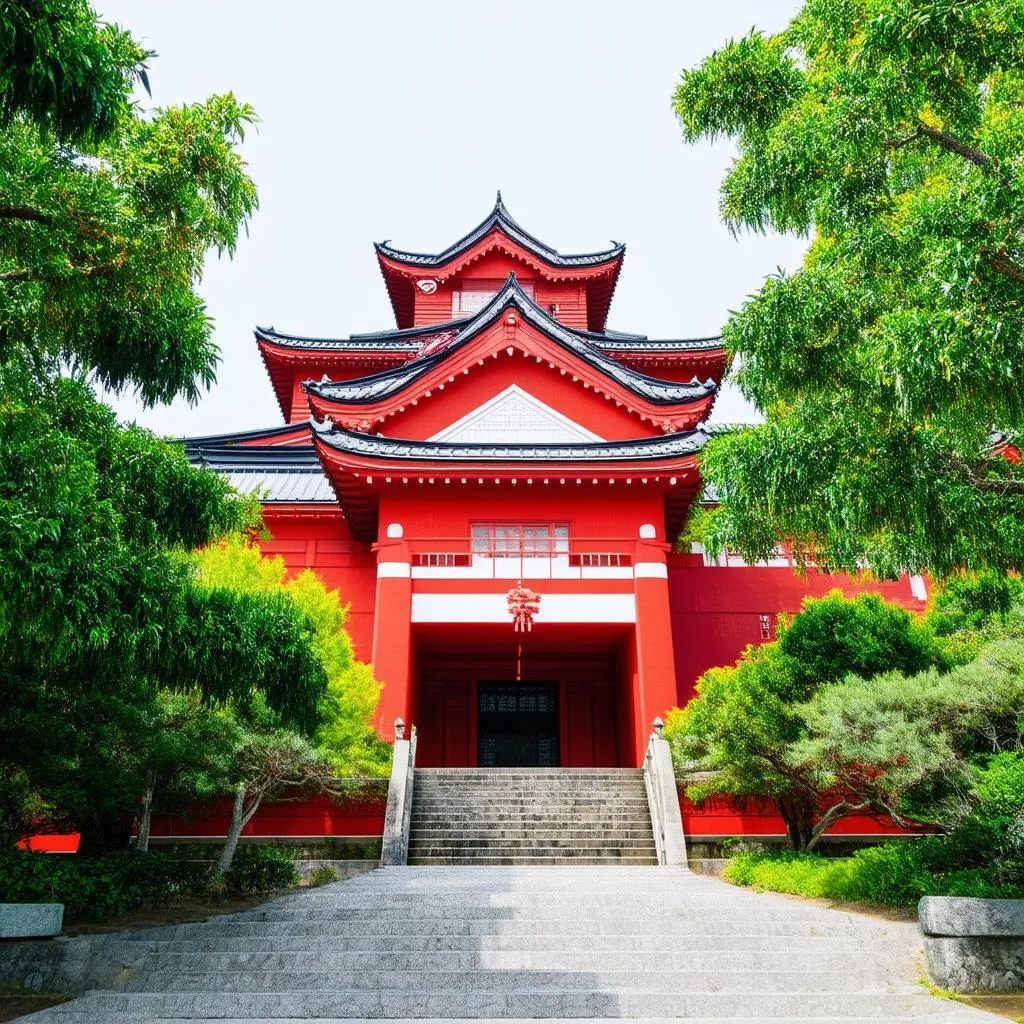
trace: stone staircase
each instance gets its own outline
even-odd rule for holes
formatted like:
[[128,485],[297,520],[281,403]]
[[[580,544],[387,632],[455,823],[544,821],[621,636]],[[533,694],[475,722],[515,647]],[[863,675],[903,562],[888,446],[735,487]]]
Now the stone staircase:
[[895,1024],[901,1022],[981,1024],[998,1018],[933,996],[914,982],[920,939],[916,925],[882,921],[743,890],[672,867],[388,868],[274,901],[247,912],[113,937],[107,941],[109,987],[26,1018],[36,1024],[122,1024],[195,1021],[244,1022],[410,1020],[569,1018],[784,1024]]
[[643,773],[633,769],[484,768],[480,769],[416,769],[410,834],[409,863],[413,865],[640,865],[658,864]]

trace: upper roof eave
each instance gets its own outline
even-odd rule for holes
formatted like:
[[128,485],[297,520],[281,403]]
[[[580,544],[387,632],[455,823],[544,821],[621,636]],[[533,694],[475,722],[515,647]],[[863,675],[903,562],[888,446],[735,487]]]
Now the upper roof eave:
[[474,444],[400,439],[339,428],[329,420],[322,423],[313,422],[313,436],[318,449],[321,444],[337,452],[364,459],[404,462],[429,462],[483,464],[614,464],[674,460],[695,456],[707,441],[708,434],[701,428],[678,433],[634,440],[540,444],[507,443],[503,444],[486,443]]
[[350,381],[338,382],[304,382],[306,390],[324,401],[358,404],[371,404],[394,396],[501,318],[507,308],[514,305],[532,326],[633,393],[656,405],[685,404],[703,399],[717,390],[717,384],[713,381],[684,384],[659,379],[630,368],[613,359],[595,346],[586,332],[580,332],[561,324],[522,290],[514,274],[510,274],[503,287],[485,307],[463,324],[457,336],[447,348],[433,355],[412,360],[399,367]]
[[[178,442],[184,444],[186,451],[204,448],[223,447],[242,444],[247,441],[272,440],[278,437],[296,433],[309,432],[311,428],[308,422],[294,422],[281,425],[226,433],[178,438]],[[266,445],[268,446],[250,446],[258,450],[263,447],[273,448],[278,451],[282,446]]]
[[528,232],[512,218],[504,204],[499,190],[493,210],[474,228],[440,253],[429,254],[406,251],[391,247],[388,241],[375,243],[376,252],[388,260],[414,268],[436,269],[444,266],[463,255],[493,231],[497,230],[529,252],[536,258],[553,267],[581,269],[602,266],[622,259],[625,249],[624,243],[614,243],[608,250],[579,254],[561,254]]
[[462,317],[457,319],[437,324],[395,329],[351,335],[347,338],[325,338],[286,334],[271,327],[255,327],[254,332],[257,341],[295,350],[372,352],[383,351],[419,351],[423,338],[457,329],[469,323],[472,317]]

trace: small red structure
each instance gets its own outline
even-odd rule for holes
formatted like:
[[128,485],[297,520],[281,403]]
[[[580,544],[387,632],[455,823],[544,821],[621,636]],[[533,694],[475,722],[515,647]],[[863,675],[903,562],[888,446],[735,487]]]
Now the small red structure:
[[[349,625],[357,651],[384,683],[378,726],[386,738],[396,716],[418,726],[418,764],[453,767],[492,763],[495,756],[567,766],[641,765],[653,717],[686,700],[704,669],[734,662],[746,645],[767,640],[778,612],[796,612],[804,595],[856,587],[849,579],[796,575],[784,550],[765,565],[749,566],[731,552],[713,561],[697,544],[679,553],[674,542],[701,487],[697,461],[728,357],[720,338],[658,340],[608,329],[605,323],[626,247],[565,256],[526,232],[509,214],[500,197],[479,226],[437,255],[410,253],[381,242],[375,251],[398,325],[395,329],[343,338],[310,338],[259,327],[255,337],[286,423],[280,427],[190,440],[189,453],[246,491],[261,488],[270,540],[263,546],[297,571],[310,566],[350,604]],[[923,581],[904,580],[871,588],[912,608],[924,607]],[[534,717],[501,696],[509,686],[535,689]],[[495,742],[513,731],[522,743]]]

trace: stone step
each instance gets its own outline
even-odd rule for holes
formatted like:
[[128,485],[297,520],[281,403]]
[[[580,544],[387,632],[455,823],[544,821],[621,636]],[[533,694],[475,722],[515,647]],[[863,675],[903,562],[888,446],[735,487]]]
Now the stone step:
[[[244,1020],[275,1018],[326,1020],[361,1018],[579,1018],[741,1018],[756,1006],[758,1019],[832,1017],[840,1002],[846,1014],[855,1017],[911,1017],[917,1014],[936,1014],[931,998],[920,989],[874,992],[812,993],[801,991],[774,994],[753,990],[731,993],[668,993],[632,990],[535,990],[525,986],[504,991],[456,992],[443,991],[351,990],[311,992],[94,993],[72,1003],[61,1004],[33,1018],[33,1024],[62,1020],[67,1013],[85,1014],[92,1024],[120,1024],[135,1017],[139,1020],[217,1018]],[[961,1019],[975,1019],[966,1013]]]
[[[216,918],[206,923],[170,926],[162,931],[167,939],[262,936],[275,935],[284,940],[294,936],[336,936],[340,939],[357,935],[436,935],[443,922],[435,918],[397,920],[310,918],[290,921],[244,921],[225,923]],[[514,919],[454,916],[443,921],[444,934],[482,936],[509,933],[531,933],[577,937],[597,934],[621,936],[624,948],[628,948],[632,937],[643,931],[639,918],[629,927],[622,919],[552,919],[541,917],[518,917]],[[744,923],[741,917],[734,915],[726,918],[711,920],[699,918],[674,922],[694,935],[727,935],[732,927]],[[815,926],[805,919],[759,919],[756,926],[761,933],[779,936],[806,936]],[[830,935],[865,935],[865,930],[857,925],[839,922],[826,926]]]
[[481,838],[454,833],[442,840],[418,839],[410,842],[410,853],[415,849],[419,854],[432,850],[442,850],[470,854],[481,852],[514,850],[524,856],[535,853],[544,856],[563,854],[567,857],[588,856],[619,856],[625,853],[646,853],[655,850],[653,839],[643,840],[620,840],[617,835],[610,841],[596,838],[559,840],[552,838]]
[[[654,965],[667,972],[717,972],[734,970],[737,961],[733,951],[679,950],[638,951],[634,949],[586,951],[573,950],[419,951],[341,951],[329,947],[317,955],[314,965],[318,971],[390,972],[397,971],[465,971],[481,969],[508,971],[650,971]],[[147,952],[138,967],[144,971],[185,973],[242,971],[263,972],[308,970],[311,964],[308,951],[249,950],[232,952]],[[879,973],[872,955],[853,960],[848,950],[817,949],[804,961],[820,972],[840,972],[854,970]],[[745,956],[743,966],[746,971],[791,971],[801,959],[788,950],[775,949]],[[891,972],[891,966],[880,970]]]
[[[950,1010],[941,1015],[923,1014],[909,1018],[905,1016],[852,1016],[832,1017],[781,1016],[772,1018],[772,1024],[848,1024],[906,1024],[912,1020],[922,1024],[995,1024],[999,1019],[987,1014],[982,1017],[965,1008]],[[82,1013],[69,1008],[60,1008],[60,1017],[39,1015],[21,1019],[32,1024],[49,1024],[55,1020],[63,1024],[151,1024],[152,1018],[118,1014],[98,1017],[91,1013]],[[644,1017],[644,1024],[679,1024],[684,1021],[688,1024],[721,1024],[723,1018],[695,1017],[649,1017]],[[216,1018],[218,1024],[262,1024],[293,1024],[293,1018],[275,1017],[246,1018],[232,1017]],[[502,1024],[538,1024],[539,1020],[553,1021],[557,1018],[524,1018],[518,1017],[492,1018],[475,1018],[485,1024],[494,1024],[500,1019]],[[365,1024],[368,1020],[380,1018],[319,1017],[303,1019],[316,1020],[323,1024]],[[452,1018],[390,1018],[397,1024],[451,1024]],[[763,1024],[765,1017],[731,1017],[727,1024]],[[199,1018],[192,1016],[187,1018],[175,1017],[160,1017],[160,1024],[191,1024]],[[616,1024],[620,1018],[592,1017],[589,1024]]]
[[667,970],[622,971],[496,970],[483,969],[366,971],[324,970],[259,970],[147,972],[130,979],[121,991],[151,993],[253,993],[371,991],[399,990],[411,994],[426,992],[445,992],[457,998],[493,991],[506,992],[527,989],[535,992],[626,991],[685,995],[758,992],[759,998],[786,993],[828,993],[844,997],[887,984],[890,978],[882,972],[843,972],[811,970],[811,965],[801,965],[802,969],[776,970],[671,971]]
[[[566,841],[591,839],[592,833],[587,829],[549,828],[545,822],[531,823],[524,822],[517,825],[480,825],[473,823],[472,828],[464,825],[459,834],[465,839],[475,837],[481,839],[558,839]],[[452,835],[452,829],[437,825],[421,826],[410,829],[410,840],[439,839]],[[619,828],[615,830],[615,839],[639,839],[652,841],[650,827],[642,828]]]
[[[215,936],[170,940],[123,938],[111,944],[111,954],[137,962],[139,958],[157,954],[201,956],[235,954],[315,955],[318,963],[323,956],[351,954],[371,955],[440,953],[446,956],[464,954],[478,956],[505,955],[518,956],[537,955],[544,959],[567,954],[565,935],[537,934],[448,935],[432,933],[428,934],[350,935],[283,935]],[[903,947],[887,938],[856,935],[814,935],[788,936],[782,950],[777,936],[759,931],[752,933],[682,935],[667,939],[662,932],[624,935],[619,933],[589,935],[582,956],[619,955],[625,949],[636,955],[651,953],[659,958],[669,956],[690,957],[713,956],[757,958],[763,955],[818,958],[833,952],[845,962],[854,962],[861,957],[880,957],[889,964],[900,955]]]
[[421,867],[432,866],[499,867],[512,866],[529,867],[563,865],[569,863],[575,866],[652,866],[658,864],[657,857],[626,856],[612,857],[581,856],[570,861],[563,855],[546,856],[494,855],[472,855],[454,854],[442,856],[432,856],[410,855],[408,864]]

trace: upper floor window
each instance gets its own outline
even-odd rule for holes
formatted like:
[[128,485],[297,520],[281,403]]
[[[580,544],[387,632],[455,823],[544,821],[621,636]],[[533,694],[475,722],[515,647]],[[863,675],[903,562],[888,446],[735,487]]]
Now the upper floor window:
[[525,556],[544,557],[569,553],[569,526],[564,523],[540,523],[526,524],[504,523],[476,523],[471,525],[472,551],[474,555],[485,557],[518,557]]
[[[478,312],[497,294],[504,282],[495,280],[465,281],[460,289],[452,291],[452,310],[453,318]],[[534,283],[519,281],[520,287],[532,300],[534,296]]]

